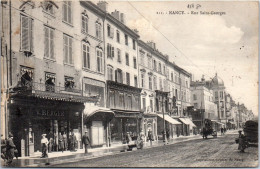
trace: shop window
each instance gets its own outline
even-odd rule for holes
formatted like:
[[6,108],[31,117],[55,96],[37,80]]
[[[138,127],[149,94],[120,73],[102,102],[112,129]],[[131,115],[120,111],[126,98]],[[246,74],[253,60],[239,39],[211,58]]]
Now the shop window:
[[21,80],[21,85],[25,87],[30,88],[32,87],[33,73],[33,69],[25,67],[21,67],[21,77],[20,82]]
[[75,83],[74,78],[70,77],[66,77],[65,75],[65,84],[64,84],[66,92],[67,91],[72,91],[75,86]]
[[45,85],[46,91],[53,92],[55,92],[55,85],[56,75],[52,73],[46,73],[45,76]]

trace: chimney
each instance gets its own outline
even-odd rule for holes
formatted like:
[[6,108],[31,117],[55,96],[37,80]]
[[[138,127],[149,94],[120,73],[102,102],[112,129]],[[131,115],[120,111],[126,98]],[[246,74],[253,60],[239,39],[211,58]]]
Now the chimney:
[[152,41],[148,41],[147,44],[155,50],[156,48],[156,44]]
[[97,6],[102,10],[105,12],[107,12],[107,5],[108,3],[104,1],[101,1],[97,3]]
[[121,13],[120,16],[120,23],[121,21],[124,25],[125,21],[125,17],[124,13]]
[[115,18],[120,21],[119,18],[119,11],[116,10],[110,14]]
[[205,80],[204,75],[202,75],[201,81],[204,82]]

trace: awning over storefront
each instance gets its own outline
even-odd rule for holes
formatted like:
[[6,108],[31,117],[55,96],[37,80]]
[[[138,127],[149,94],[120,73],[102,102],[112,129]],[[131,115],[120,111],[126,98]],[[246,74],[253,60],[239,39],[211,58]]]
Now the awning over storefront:
[[107,108],[95,106],[86,106],[84,110],[83,116],[84,120],[90,120],[92,119],[97,120],[101,120],[110,121],[114,118],[115,114],[114,112]]
[[196,126],[189,118],[179,118],[184,124],[189,125],[192,130],[193,127],[197,127]]
[[[165,120],[172,124],[182,124],[176,120],[172,118],[168,115],[164,115]],[[161,118],[163,118],[163,115],[161,114],[156,114]]]
[[225,125],[225,124],[220,122],[216,120],[211,120],[211,121],[216,123],[220,125]]

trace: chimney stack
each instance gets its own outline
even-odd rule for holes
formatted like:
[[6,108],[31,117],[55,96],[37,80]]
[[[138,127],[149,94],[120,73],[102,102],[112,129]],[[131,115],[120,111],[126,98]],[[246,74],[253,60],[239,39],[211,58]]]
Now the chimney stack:
[[105,12],[107,12],[107,5],[108,3],[104,1],[101,1],[97,3],[97,6],[102,10]]
[[120,21],[119,16],[119,11],[116,10],[110,14],[115,18]]
[[124,25],[125,23],[125,17],[124,13],[121,13],[120,16],[120,23],[121,21]]
[[156,44],[152,41],[148,41],[147,44],[155,50],[156,48]]
[[201,81],[204,82],[205,80],[204,75],[202,75]]

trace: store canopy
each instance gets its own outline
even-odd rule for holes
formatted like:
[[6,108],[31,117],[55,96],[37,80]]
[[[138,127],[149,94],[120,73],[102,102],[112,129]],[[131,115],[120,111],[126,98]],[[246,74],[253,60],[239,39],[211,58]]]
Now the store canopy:
[[[182,124],[168,115],[164,115],[165,120],[172,124]],[[161,118],[163,118],[163,115],[161,114],[156,114]]]
[[86,106],[84,110],[83,116],[85,120],[99,120],[110,121],[114,118],[115,114],[114,112],[107,108],[95,106]]
[[186,118],[179,118],[184,124],[189,125],[189,126],[192,130],[193,127],[197,127],[196,126],[191,120],[192,119]]

